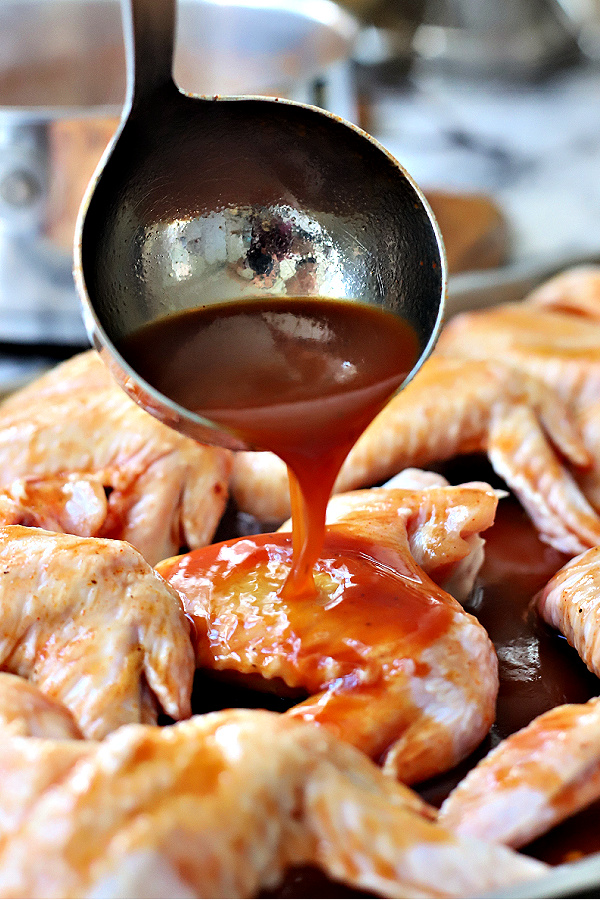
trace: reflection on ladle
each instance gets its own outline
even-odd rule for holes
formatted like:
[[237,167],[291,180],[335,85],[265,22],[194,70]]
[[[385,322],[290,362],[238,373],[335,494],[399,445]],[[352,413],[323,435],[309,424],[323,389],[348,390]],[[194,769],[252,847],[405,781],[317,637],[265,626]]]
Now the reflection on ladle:
[[439,232],[423,196],[398,163],[368,135],[328,113],[295,103],[263,98],[202,98],[185,95],[172,82],[174,1],[124,3],[129,81],[128,101],[123,121],[86,194],[79,216],[75,253],[75,275],[91,337],[123,387],[154,415],[195,439],[236,449],[259,448],[275,450],[293,472],[294,536],[293,591],[312,591],[312,567],[322,543],[326,504],[341,463],[360,433],[392,394],[404,384],[432,348],[442,317],[446,265]]

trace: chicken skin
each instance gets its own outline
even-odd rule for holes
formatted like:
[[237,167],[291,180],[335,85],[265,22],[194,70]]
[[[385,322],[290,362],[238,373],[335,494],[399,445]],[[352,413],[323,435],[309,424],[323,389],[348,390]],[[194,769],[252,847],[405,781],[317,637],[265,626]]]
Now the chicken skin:
[[600,546],[591,549],[571,560],[558,571],[541,592],[537,600],[537,608],[542,618],[550,625],[562,633],[570,645],[574,647],[588,668],[600,678],[600,629],[599,624],[600,602]]
[[[252,897],[276,885],[289,866],[307,864],[320,867],[326,874],[353,887],[391,897],[480,896],[483,891],[539,877],[549,870],[544,864],[503,847],[457,836],[433,822],[434,812],[409,789],[389,779],[361,753],[316,727],[265,711],[233,710],[196,717],[167,729],[127,725],[99,744],[75,745],[80,756],[64,766],[54,785],[48,780],[36,803],[29,791],[26,815],[14,816],[0,849],[0,897],[139,897],[160,895],[170,897]],[[41,767],[50,742],[32,740],[30,759],[39,753]]]
[[29,679],[51,698],[62,702],[69,710],[86,738],[101,738],[124,723],[155,722],[160,708],[176,719],[189,716],[194,660],[189,627],[178,596],[128,543],[105,539],[83,538],[19,526],[0,527],[0,668]]
[[409,784],[451,768],[481,743],[494,719],[498,682],[496,653],[483,627],[415,563],[411,547],[434,577],[444,580],[472,550],[471,538],[492,525],[497,503],[496,493],[487,486],[435,487],[424,490],[371,489],[331,499],[325,545],[315,568],[316,595],[288,597],[282,588],[291,565],[291,536],[286,532],[225,542],[159,563],[156,569],[180,592],[185,608],[195,622],[196,666],[227,673],[282,681],[293,694],[309,695],[284,715],[321,725],[381,762],[386,772]]
[[49,530],[70,532],[84,537],[95,536],[126,540],[137,548],[151,564],[186,547],[201,547],[211,540],[223,512],[227,499],[232,453],[219,448],[203,446],[175,432],[144,411],[119,388],[97,353],[89,350],[58,366],[29,386],[8,398],[0,407],[0,523],[36,526]]
[[5,737],[9,735],[28,737],[43,737],[55,739],[81,739],[82,735],[68,709],[62,704],[43,694],[35,685],[21,677],[5,672],[0,672],[0,733]]
[[576,464],[573,473],[583,495],[596,512],[600,512],[600,348],[600,266],[578,266],[549,279],[520,303],[505,304],[488,310],[462,314],[451,321],[443,331],[437,352],[456,358],[486,360],[500,359],[521,371],[542,381],[559,395],[569,406],[589,457],[588,464]]
[[581,264],[567,269],[550,278],[531,292],[526,299],[527,303],[542,308],[571,313],[600,321],[600,266],[596,264]]
[[548,304],[535,303],[526,299],[520,302],[504,304],[490,309],[460,314],[448,322],[441,335],[435,353],[456,359],[501,361],[549,386],[571,407],[579,407],[597,398],[600,388],[600,317],[594,318],[563,306],[554,308]]

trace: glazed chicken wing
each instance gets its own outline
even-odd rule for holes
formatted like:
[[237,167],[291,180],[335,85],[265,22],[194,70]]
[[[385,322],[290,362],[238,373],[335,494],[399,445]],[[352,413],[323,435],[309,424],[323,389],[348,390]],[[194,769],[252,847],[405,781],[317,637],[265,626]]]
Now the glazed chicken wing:
[[26,814],[15,820],[0,849],[0,897],[133,897],[154,896],[187,897],[252,897],[276,885],[289,866],[308,864],[353,887],[391,897],[480,896],[482,891],[541,876],[549,870],[544,864],[505,848],[456,836],[432,822],[433,812],[411,790],[390,780],[360,752],[312,726],[264,711],[234,710],[194,718],[167,729],[129,725],[87,750],[54,785],[49,782],[36,803],[28,798]]
[[155,722],[160,708],[176,719],[189,716],[194,662],[188,624],[176,592],[165,583],[134,548],[124,542],[59,534],[20,526],[0,527],[0,668],[31,680],[48,696],[59,700],[68,708],[86,737],[101,737],[126,722]]
[[0,523],[21,524],[86,536],[110,537],[130,541],[151,564],[180,550],[182,546],[197,547],[210,542],[226,504],[231,463],[231,452],[219,448],[203,446],[176,433],[144,411],[119,388],[97,354],[91,350],[60,365],[0,405]]
[[488,486],[420,490],[372,489],[332,499],[325,545],[316,569],[317,596],[287,597],[281,589],[291,564],[290,534],[265,535],[216,545],[158,564],[157,569],[179,591],[186,609],[196,623],[196,660],[198,667],[282,681],[292,693],[310,696],[290,709],[287,715],[320,724],[382,762],[387,772],[410,784],[451,768],[481,742],[494,718],[498,684],[496,655],[483,626],[426,575],[411,555],[411,546],[429,572],[443,581],[471,551],[471,538],[492,524],[498,497]]

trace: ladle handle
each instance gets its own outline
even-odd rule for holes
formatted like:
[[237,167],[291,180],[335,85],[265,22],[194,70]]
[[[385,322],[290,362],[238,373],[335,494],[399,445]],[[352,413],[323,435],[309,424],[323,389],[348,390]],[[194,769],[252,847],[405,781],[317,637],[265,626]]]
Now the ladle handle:
[[176,0],[121,0],[127,67],[127,99],[129,108],[147,101],[157,90],[173,83],[173,63],[176,15]]

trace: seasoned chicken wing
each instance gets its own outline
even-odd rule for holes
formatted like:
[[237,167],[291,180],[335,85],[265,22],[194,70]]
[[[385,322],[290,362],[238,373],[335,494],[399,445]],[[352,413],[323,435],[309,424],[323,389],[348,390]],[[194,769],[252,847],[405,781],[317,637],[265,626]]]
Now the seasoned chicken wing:
[[[477,524],[477,515],[481,513],[486,504],[478,502],[478,498],[489,497],[491,486],[481,481],[460,484],[451,504],[439,503],[428,504],[425,494],[418,528],[409,530],[408,534],[411,553],[416,562],[438,584],[462,604],[469,598],[484,560],[485,552],[485,540],[480,533],[488,527],[482,520]],[[440,488],[450,488],[449,481],[438,473],[412,468],[403,470],[383,485],[387,488],[399,488],[424,491]],[[351,493],[330,498],[329,515],[333,516],[337,503],[343,503],[343,497],[352,497]],[[452,550],[444,558],[439,538]],[[506,495],[505,490],[493,490],[498,501]],[[474,526],[470,534],[465,526],[468,519]],[[460,502],[461,491],[472,491],[462,496],[467,502]],[[430,562],[437,566],[437,571],[430,568]],[[466,547],[469,551],[462,555]]]
[[[426,362],[410,384],[392,399],[359,439],[342,468],[334,490],[340,491],[381,481],[407,466],[424,466],[470,452],[486,451],[494,467],[522,502],[544,539],[560,551],[574,554],[600,542],[600,518],[580,490],[565,460],[575,467],[589,466],[592,462],[573,417],[555,392],[538,380],[498,361],[452,359],[434,355]],[[239,507],[266,521],[288,515],[288,493],[285,467],[274,455],[265,453],[237,453],[232,478],[232,492]]]
[[[340,521],[347,523],[355,511],[358,515],[358,535],[365,529],[365,519],[370,516],[373,539],[378,534],[384,545],[399,524],[397,517],[403,522],[411,556],[420,568],[437,584],[461,602],[467,599],[483,561],[485,540],[481,535],[493,524],[498,501],[504,492],[492,489],[488,483],[474,482],[452,486],[439,474],[414,469],[405,469],[380,489],[347,492],[333,496],[328,503],[326,521],[330,525]],[[281,526],[280,531],[290,531],[291,520]],[[404,496],[393,493],[397,490],[405,491]],[[390,530],[390,519],[394,522]]]
[[454,832],[516,847],[523,846],[600,797],[600,698],[595,698],[584,704],[566,704],[552,709],[536,718],[526,727],[507,738],[474,767],[441,806],[439,821]]
[[189,716],[194,660],[188,624],[178,596],[128,543],[105,539],[83,538],[19,526],[0,527],[0,668],[31,680],[47,695],[62,702],[70,710],[85,737],[102,737],[124,723],[155,722],[160,708],[176,719]]
[[484,628],[419,568],[411,553],[411,547],[434,577],[443,579],[471,552],[470,538],[492,524],[498,498],[488,486],[458,488],[431,488],[426,490],[374,489],[339,496],[330,502],[325,546],[315,572],[317,596],[288,597],[281,589],[291,565],[291,536],[285,532],[217,544],[158,564],[157,569],[178,591],[196,626],[196,662],[199,667],[267,679],[280,679],[292,693],[310,695],[285,715],[320,724],[382,762],[386,771],[409,784],[450,768],[478,745],[493,722],[498,684],[496,654]]
[[[564,272],[543,284],[520,303],[512,303],[457,316],[447,324],[435,351],[455,359],[502,361],[541,381],[559,395],[570,408],[588,456],[587,465],[575,459],[572,473],[582,494],[596,512],[600,512],[600,335],[600,266],[582,266]],[[575,552],[580,552],[599,541],[583,541]],[[571,515],[571,505],[563,504],[566,517]],[[567,546],[555,544],[558,548],[573,552]]]
[[[14,816],[0,850],[0,897],[139,897],[157,895],[175,897],[251,897],[277,884],[289,866],[307,864],[320,867],[326,874],[353,887],[391,897],[477,896],[486,890],[539,877],[549,870],[544,864],[503,847],[453,835],[432,821],[434,813],[407,788],[392,781],[358,751],[309,725],[263,711],[233,710],[195,718],[167,729],[138,726],[124,727],[101,743],[88,746],[53,785],[49,777],[36,803],[29,793],[24,816]],[[38,748],[42,765],[47,742],[32,741],[31,758]]]
[[42,693],[35,685],[21,677],[5,672],[0,672],[0,734],[4,737],[10,735],[26,737],[43,737],[55,739],[81,739],[82,735],[73,717],[65,706]]
[[200,547],[211,540],[226,504],[231,463],[231,452],[219,448],[203,446],[171,430],[143,410],[119,388],[95,351],[85,352],[60,365],[23,390],[10,397],[0,407],[0,523],[20,524],[90,536],[111,537],[129,541],[152,563],[179,551],[183,546]]

